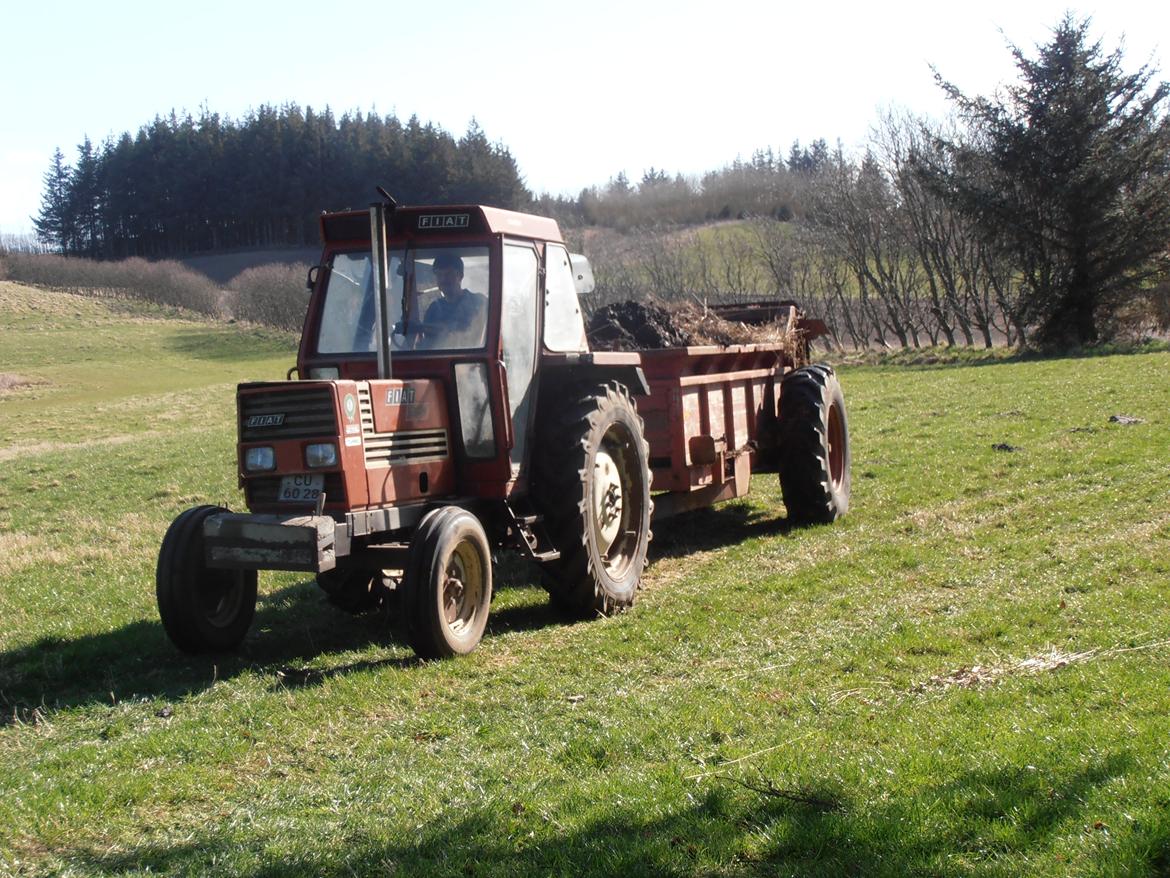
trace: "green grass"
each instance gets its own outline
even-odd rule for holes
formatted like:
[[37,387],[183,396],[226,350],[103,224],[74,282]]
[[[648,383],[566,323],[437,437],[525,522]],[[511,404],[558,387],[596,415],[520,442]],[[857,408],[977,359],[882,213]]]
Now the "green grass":
[[[476,654],[454,662],[420,663],[373,618],[351,618],[329,608],[304,576],[264,575],[256,623],[238,657],[192,660],[173,651],[158,625],[152,587],[157,546],[172,516],[196,502],[238,502],[234,477],[233,383],[282,376],[295,354],[289,338],[0,285],[0,370],[44,381],[0,396],[0,874],[132,874],[1163,875],[1170,872],[1170,502],[1170,354],[1163,352],[1027,361],[992,359],[933,366],[843,368],[854,454],[852,513],[833,527],[788,528],[774,477],[759,476],[750,499],[658,524],[642,596],[631,613],[590,623],[563,624],[520,566],[505,565],[488,635]],[[1116,413],[1144,419],[1127,427],[1108,421]]]

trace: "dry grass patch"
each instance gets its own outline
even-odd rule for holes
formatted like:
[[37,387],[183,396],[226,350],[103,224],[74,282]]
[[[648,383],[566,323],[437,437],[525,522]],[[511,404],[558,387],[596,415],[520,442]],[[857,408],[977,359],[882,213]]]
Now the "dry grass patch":
[[114,559],[115,553],[111,547],[104,545],[94,545],[76,544],[63,547],[53,546],[42,536],[20,532],[0,533],[0,577],[7,577],[34,566],[45,565],[75,565],[95,562],[108,563]]
[[0,372],[0,394],[6,393],[33,386],[48,384],[49,382],[39,378],[23,376],[15,373],[8,373]]
[[957,537],[970,537],[978,525],[982,524],[982,517],[964,510],[974,507],[975,503],[968,501],[946,503],[938,507],[916,510],[905,513],[914,528],[929,535],[947,535]]
[[[215,418],[226,426],[231,424],[234,416],[236,384],[229,382],[204,385],[197,394],[189,390],[174,391],[156,394],[145,394],[127,397],[92,406],[90,410],[95,416],[129,416],[144,411],[152,422],[164,423],[193,421],[201,426],[183,431],[185,435],[208,431],[210,419]],[[150,435],[174,435],[168,431],[151,431]]]
[[210,322],[207,317],[193,312],[169,313],[151,313],[152,306],[117,289],[73,286],[66,287],[35,286],[9,281],[0,281],[0,311],[20,322],[35,323],[36,328],[42,330],[78,327],[79,319],[87,329],[99,325],[144,325],[155,324],[205,326]]
[[23,531],[0,532],[0,577],[9,577],[34,566],[61,566],[108,565],[142,541],[153,541],[158,525],[143,513],[128,512],[118,518],[117,522],[110,522],[83,515],[75,510],[61,514],[60,520],[62,527],[72,536],[63,544],[58,544],[62,537],[53,538],[40,534]]
[[14,444],[0,449],[0,462],[58,452],[66,452],[121,445],[129,442],[163,434],[149,433],[115,435],[76,443],[46,442],[30,442]]
[[1133,652],[1161,649],[1170,646],[1170,640],[1160,640],[1136,646],[1116,647],[1108,649],[1093,649],[1080,652],[1067,652],[1055,649],[1024,659],[997,664],[961,667],[940,675],[933,675],[927,681],[916,684],[911,688],[913,692],[959,688],[979,688],[996,684],[1005,677],[1050,673],[1078,663]]
[[46,556],[45,540],[42,536],[20,532],[0,532],[0,577],[8,577],[41,561]]

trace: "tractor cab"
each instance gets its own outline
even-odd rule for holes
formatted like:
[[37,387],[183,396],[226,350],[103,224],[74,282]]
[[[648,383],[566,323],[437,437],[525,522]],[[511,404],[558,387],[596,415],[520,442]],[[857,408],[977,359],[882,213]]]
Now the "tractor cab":
[[534,411],[538,360],[543,352],[580,353],[588,351],[573,264],[555,220],[481,206],[460,206],[441,209],[374,205],[367,211],[323,214],[320,225],[324,247],[321,264],[310,273],[312,293],[298,356],[298,372],[305,379],[370,382],[370,416],[391,423],[391,416],[378,417],[380,408],[404,409],[442,398],[458,494],[505,497],[523,480]]

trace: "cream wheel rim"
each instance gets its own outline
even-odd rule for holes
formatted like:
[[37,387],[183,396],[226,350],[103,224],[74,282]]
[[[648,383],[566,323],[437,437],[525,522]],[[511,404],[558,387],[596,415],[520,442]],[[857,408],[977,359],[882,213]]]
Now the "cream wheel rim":
[[593,476],[594,517],[599,541],[599,549],[603,555],[607,553],[620,533],[622,520],[623,502],[622,483],[619,468],[614,460],[606,450],[599,450],[595,458]]

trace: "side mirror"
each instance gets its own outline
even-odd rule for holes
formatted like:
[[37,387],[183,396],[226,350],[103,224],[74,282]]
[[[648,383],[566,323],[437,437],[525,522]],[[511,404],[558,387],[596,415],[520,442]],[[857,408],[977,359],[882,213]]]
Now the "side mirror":
[[313,291],[317,283],[322,265],[313,265],[308,271],[306,281],[306,286],[309,291]]
[[583,255],[570,253],[569,258],[577,293],[579,295],[586,295],[592,293],[595,289],[596,285],[592,269],[587,258]]

